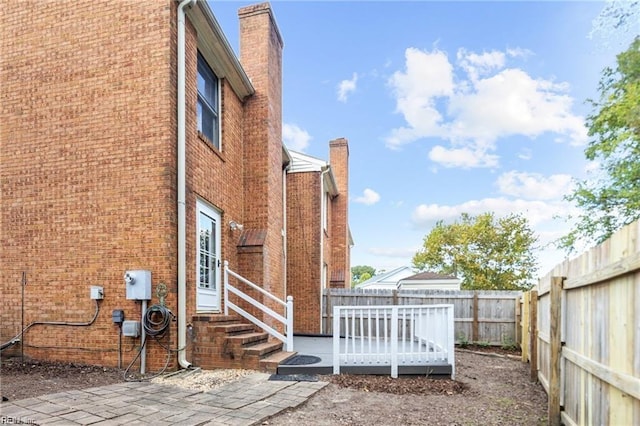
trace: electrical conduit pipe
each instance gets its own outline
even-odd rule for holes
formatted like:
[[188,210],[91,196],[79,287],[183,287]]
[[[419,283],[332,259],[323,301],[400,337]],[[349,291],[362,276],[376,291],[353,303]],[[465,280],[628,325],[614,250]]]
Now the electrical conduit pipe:
[[177,192],[178,226],[178,263],[177,267],[178,277],[177,287],[178,291],[177,297],[178,309],[177,321],[178,343],[178,362],[181,368],[188,368],[192,365],[186,358],[186,234],[186,147],[185,94],[186,90],[185,77],[185,29],[186,25],[184,7],[196,5],[197,0],[184,0],[179,3],[177,14]]

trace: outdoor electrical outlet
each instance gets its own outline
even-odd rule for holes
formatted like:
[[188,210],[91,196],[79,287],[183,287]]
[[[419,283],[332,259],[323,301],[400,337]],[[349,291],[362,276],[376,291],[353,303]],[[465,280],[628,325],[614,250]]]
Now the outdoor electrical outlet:
[[123,323],[122,328],[122,332],[123,336],[128,337],[139,337],[140,335],[140,322],[136,321],[126,320]]
[[99,286],[91,286],[90,291],[90,297],[92,300],[96,300],[103,299],[104,297],[104,292],[103,287]]

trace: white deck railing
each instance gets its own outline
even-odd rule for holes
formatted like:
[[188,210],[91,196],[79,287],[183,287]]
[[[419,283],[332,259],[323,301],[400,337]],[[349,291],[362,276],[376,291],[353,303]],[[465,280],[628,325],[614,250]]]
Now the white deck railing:
[[[413,365],[427,365],[431,363],[443,363],[450,364],[452,369],[451,377],[455,379],[454,324],[454,316],[453,305],[386,306],[334,306],[333,319],[333,374],[339,374],[341,366],[371,365],[376,366],[391,366],[391,377],[398,377],[398,366]],[[342,344],[340,336],[345,337]]]
[[[243,277],[229,269],[228,261],[224,261],[224,311],[227,316],[230,308],[284,343],[286,351],[293,351],[293,296],[287,296],[286,302],[280,299]],[[275,329],[234,303],[229,298],[229,293],[232,293],[277,321],[284,325],[285,334],[281,333]],[[229,279],[229,274],[260,293],[283,307],[284,315],[282,315],[230,284]]]

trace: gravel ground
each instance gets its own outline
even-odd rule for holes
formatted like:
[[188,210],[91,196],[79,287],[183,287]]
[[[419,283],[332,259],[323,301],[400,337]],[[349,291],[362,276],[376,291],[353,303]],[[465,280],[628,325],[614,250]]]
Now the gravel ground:
[[[361,376],[347,375],[318,377],[331,383],[295,410],[282,413],[265,421],[262,425],[424,425],[546,425],[547,398],[540,384],[529,382],[529,366],[507,355],[481,354],[459,349],[456,353],[457,381],[437,380],[416,376],[393,379],[387,376]],[[21,362],[20,358],[2,360],[0,375],[0,393],[11,400],[26,398],[54,392],[105,385],[124,381],[122,370],[65,363]],[[177,386],[204,391],[231,382],[253,372],[245,370],[222,370],[208,371],[199,370],[187,373],[153,379],[153,381],[171,383]]]
[[173,385],[184,389],[205,391],[216,388],[239,379],[255,372],[251,370],[232,369],[216,370],[204,370],[196,369],[185,372],[179,372],[173,375],[168,375],[164,377],[159,377],[152,380],[152,382],[156,383]]

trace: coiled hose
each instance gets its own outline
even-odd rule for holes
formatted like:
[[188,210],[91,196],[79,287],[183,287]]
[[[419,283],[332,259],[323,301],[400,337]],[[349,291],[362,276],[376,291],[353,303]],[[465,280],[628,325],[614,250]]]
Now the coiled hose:
[[167,350],[167,358],[164,366],[159,373],[149,377],[139,378],[128,377],[129,370],[139,357],[147,343],[148,338],[145,338],[136,356],[127,367],[123,374],[125,381],[135,381],[150,380],[163,374],[168,366],[170,360],[172,349],[162,344],[160,341],[165,335],[169,329],[171,321],[174,317],[173,313],[169,309],[162,305],[153,305],[147,309],[142,318],[142,326],[147,336],[153,337],[160,345]]
[[169,327],[171,320],[174,316],[170,310],[164,306],[160,305],[152,305],[145,313],[143,320],[143,327],[147,335],[159,338],[163,337]]

